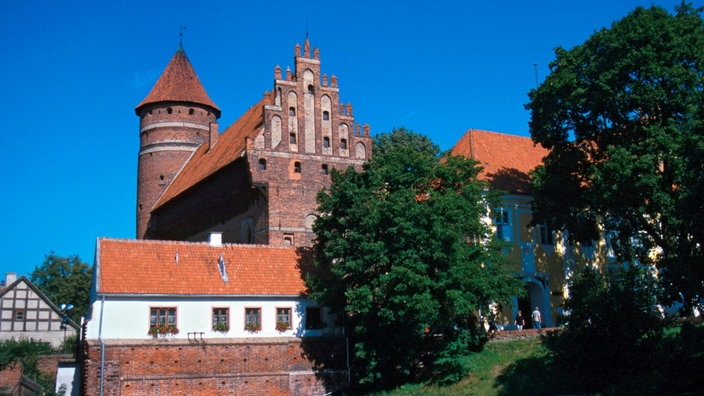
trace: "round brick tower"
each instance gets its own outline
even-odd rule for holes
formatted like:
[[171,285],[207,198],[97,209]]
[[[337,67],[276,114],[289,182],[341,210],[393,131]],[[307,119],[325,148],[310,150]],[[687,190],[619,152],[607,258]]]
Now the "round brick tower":
[[137,239],[150,238],[151,211],[193,152],[201,145],[209,142],[213,143],[217,138],[217,120],[220,116],[220,110],[209,97],[194,71],[182,47],[180,47],[148,95],[134,110],[140,118],[140,147],[138,163],[137,198]]

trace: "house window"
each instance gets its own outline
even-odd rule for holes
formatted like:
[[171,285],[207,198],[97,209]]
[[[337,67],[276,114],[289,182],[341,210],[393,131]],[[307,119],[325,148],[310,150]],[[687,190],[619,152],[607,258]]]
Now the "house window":
[[347,140],[345,139],[341,139],[340,144],[340,149],[347,149]]
[[293,234],[287,233],[286,232],[283,236],[284,247],[285,246],[293,246],[294,244],[294,238]]
[[24,321],[25,319],[25,311],[23,310],[19,310],[19,309],[14,311],[14,320],[17,321]]
[[322,329],[322,313],[320,307],[307,307],[305,312],[306,318],[306,329],[314,330],[315,329]]
[[289,115],[291,116],[295,116],[296,114],[296,109],[294,107],[290,107],[289,110]]
[[194,109],[190,108],[192,109],[189,109],[189,115],[194,115]]
[[324,137],[323,140],[323,147],[325,148],[329,148],[330,146],[330,138],[328,137]]
[[213,308],[212,319],[212,326],[213,330],[220,331],[229,331],[229,308]]
[[511,241],[510,215],[510,211],[500,208],[494,212],[494,225],[496,229],[496,237],[500,240]]
[[259,160],[259,170],[266,170],[266,159],[262,158],[260,159]]
[[543,223],[538,225],[539,236],[540,244],[547,245],[554,245],[554,241],[553,232],[548,226],[546,222]]
[[301,163],[297,161],[295,162],[294,163],[294,172],[297,173],[301,173]]
[[294,133],[290,133],[290,144],[296,144],[297,139],[296,138],[296,134]]
[[252,331],[257,331],[261,330],[261,308],[245,308],[245,330]]
[[323,120],[327,120],[326,121],[330,119],[330,116],[328,111],[323,111]]
[[155,307],[150,309],[150,325],[154,326],[157,325],[176,325],[176,308]]
[[291,316],[292,308],[276,308],[276,328],[281,331],[293,328],[292,327],[291,320]]
[[321,168],[321,172],[323,175],[327,175],[328,173],[328,165],[326,164],[322,164]]
[[172,114],[173,112],[173,110],[170,106],[168,109],[167,107],[167,112],[168,114]]

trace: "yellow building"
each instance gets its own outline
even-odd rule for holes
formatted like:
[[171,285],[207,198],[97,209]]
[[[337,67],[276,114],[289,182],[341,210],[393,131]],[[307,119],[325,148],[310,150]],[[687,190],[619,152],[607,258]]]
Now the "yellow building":
[[566,279],[577,265],[597,264],[609,258],[608,249],[602,241],[588,246],[573,246],[568,243],[564,235],[545,226],[529,227],[532,217],[530,188],[531,182],[529,172],[542,163],[549,150],[537,145],[528,137],[471,129],[453,146],[452,153],[477,160],[483,168],[478,178],[487,181],[492,189],[504,191],[502,207],[492,208],[492,223],[497,237],[510,243],[505,252],[511,262],[511,269],[520,274],[527,292],[525,298],[515,298],[510,307],[501,307],[499,324],[511,329],[517,312],[521,310],[526,321],[526,328],[532,328],[531,313],[537,306],[542,314],[542,327],[559,325],[559,317],[562,313],[562,306],[567,295]]

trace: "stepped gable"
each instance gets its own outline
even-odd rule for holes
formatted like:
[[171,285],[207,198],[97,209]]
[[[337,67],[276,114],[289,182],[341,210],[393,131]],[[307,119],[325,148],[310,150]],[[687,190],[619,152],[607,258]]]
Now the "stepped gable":
[[[96,272],[97,292],[103,294],[170,295],[287,296],[302,296],[306,290],[300,268],[303,260],[294,248],[279,248],[256,245],[245,245],[223,244],[219,246],[212,246],[208,243],[142,240],[112,239],[100,238],[97,245]],[[227,280],[221,275],[219,263],[222,254]]]
[[241,157],[248,139],[254,139],[261,131],[263,127],[263,107],[273,103],[273,93],[267,93],[257,104],[253,106],[219,136],[216,143],[211,148],[208,144],[204,144],[199,147],[177,175],[164,193],[159,199],[152,210],[155,210],[216,172]]
[[182,47],[179,47],[178,51],[174,55],[164,71],[147,96],[135,109],[136,114],[140,116],[140,109],[144,106],[155,103],[164,102],[189,102],[208,106],[212,108],[217,118],[219,118],[221,111],[209,97],[195,72]]
[[460,155],[477,160],[483,168],[478,177],[488,182],[492,188],[514,193],[525,194],[530,191],[530,179],[529,172],[542,163],[542,159],[550,152],[541,146],[536,144],[528,137],[473,129],[469,129],[456,144],[451,151],[453,155]]

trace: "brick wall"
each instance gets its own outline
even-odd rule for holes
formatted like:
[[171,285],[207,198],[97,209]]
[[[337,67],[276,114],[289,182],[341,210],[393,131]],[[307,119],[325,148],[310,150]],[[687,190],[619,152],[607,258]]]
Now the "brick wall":
[[[196,343],[185,340],[149,340],[115,341],[106,343],[105,358],[104,395],[176,395],[187,394],[210,395],[311,395],[322,394],[341,387],[346,383],[344,340],[339,338],[325,338],[307,339],[290,338],[286,339],[211,341]],[[99,394],[101,348],[100,343],[94,340],[89,342],[85,365],[86,395]]]

